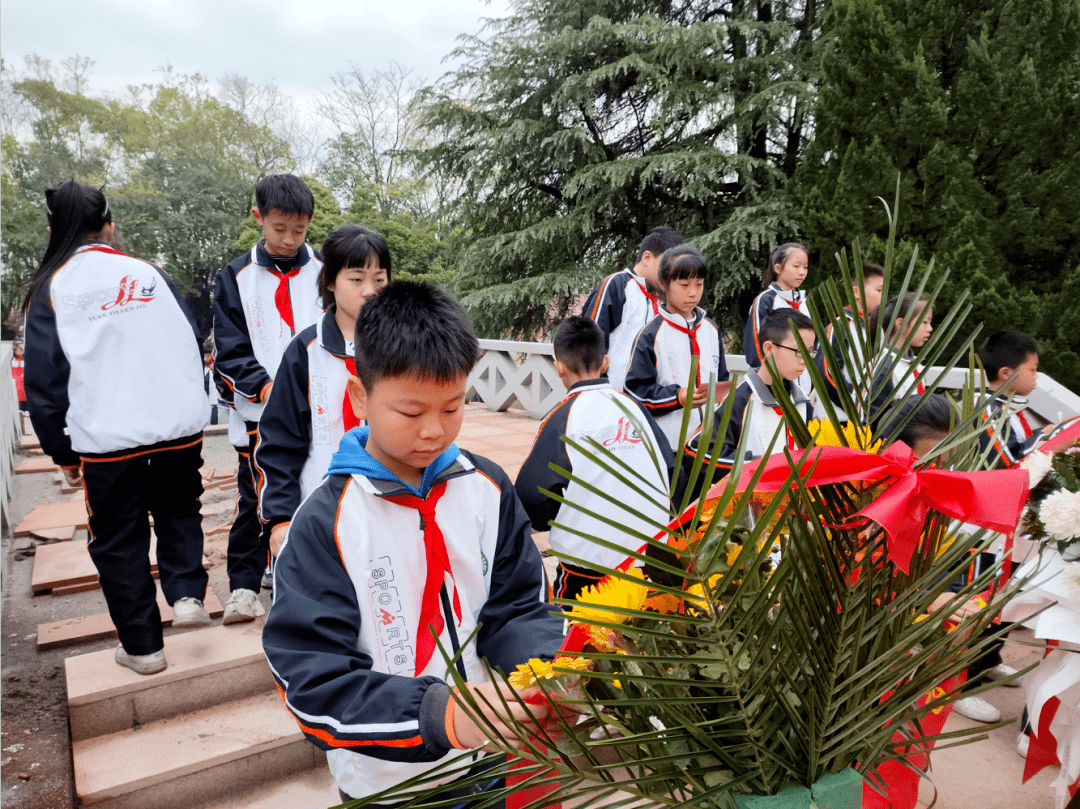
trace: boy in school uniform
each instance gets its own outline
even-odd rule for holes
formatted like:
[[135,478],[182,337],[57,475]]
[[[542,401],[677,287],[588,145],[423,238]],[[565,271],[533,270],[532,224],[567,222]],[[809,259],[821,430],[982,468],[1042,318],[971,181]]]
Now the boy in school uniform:
[[311,191],[298,177],[285,174],[266,177],[256,187],[256,205],[251,212],[265,236],[249,252],[233,260],[217,274],[214,291],[214,371],[229,394],[222,399],[231,400],[229,436],[239,455],[237,513],[229,536],[227,566],[231,593],[222,619],[225,624],[252,620],[265,612],[257,599],[268,560],[268,544],[257,514],[257,499],[251,463],[258,423],[284,351],[298,332],[315,323],[321,313],[318,284],[321,262],[317,254],[304,241],[315,208]]
[[[554,334],[555,368],[569,393],[545,419],[515,481],[515,489],[534,527],[542,531],[552,522],[549,543],[554,550],[606,568],[616,568],[645,542],[628,537],[628,530],[653,537],[656,523],[666,524],[670,518],[669,483],[674,460],[665,436],[653,418],[626,394],[613,390],[604,374],[608,364],[602,332],[594,322],[582,317],[571,317],[562,322]],[[596,584],[602,576],[589,567],[560,560],[553,591],[557,598],[572,599],[585,587]],[[634,471],[622,471],[650,494],[646,498],[596,463],[600,451],[569,446],[563,435],[588,448],[589,439],[594,439]],[[603,514],[619,523],[625,530],[615,531],[606,523],[578,509],[561,504],[542,493],[541,489],[561,494],[582,507]],[[553,463],[643,515],[617,507],[550,468]],[[626,551],[604,547],[581,537],[579,532],[621,545]]]
[[[857,311],[853,312],[849,305],[844,308],[845,321],[841,324],[830,323],[826,332],[826,341],[831,345],[836,358],[835,364],[829,363],[824,351],[820,351],[815,361],[825,381],[826,393],[833,404],[838,418],[846,421],[849,416],[843,411],[838,390],[840,386],[846,387],[850,392],[854,392],[850,369],[845,367],[847,358],[842,350],[836,333],[838,325],[847,329],[848,342],[853,348],[856,361],[865,366],[864,347],[867,338],[865,317],[877,310],[881,303],[884,279],[884,269],[878,264],[864,264],[863,269],[863,285],[854,284],[852,289]],[[824,409],[818,409],[824,416]]]
[[[703,453],[703,463],[717,467],[717,476],[726,476],[735,463],[741,440],[746,461],[763,457],[772,446],[772,453],[782,452],[784,448],[794,446],[775,394],[778,385],[783,385],[788,395],[807,421],[812,417],[812,407],[808,394],[797,380],[805,371],[806,365],[792,329],[796,329],[813,357],[816,338],[811,320],[804,314],[788,307],[767,314],[758,331],[759,346],[764,362],[758,369],[749,368],[745,378],[735,390],[730,418],[722,441],[716,442],[725,406],[721,403],[715,412],[713,426],[714,434],[711,450],[700,445],[702,433],[700,429],[688,440],[683,458],[683,478],[687,479],[695,458]],[[694,498],[700,495],[699,490],[692,493]],[[699,473],[698,487],[702,477]]]
[[620,391],[624,389],[626,373],[638,331],[660,312],[658,273],[660,258],[667,249],[683,243],[682,235],[672,227],[662,226],[651,231],[639,244],[635,266],[605,277],[590,294],[583,307],[582,315],[597,323],[605,337],[605,351],[609,357],[608,379],[613,389]]
[[[1015,466],[1038,447],[1053,431],[1057,425],[1049,425],[1039,430],[1032,429],[1024,411],[1028,405],[1028,398],[1037,386],[1039,355],[1039,345],[1032,336],[1016,331],[1002,331],[991,335],[980,348],[979,357],[984,367],[987,396],[982,412],[983,432],[980,437],[980,448],[988,454],[986,463],[988,468],[1005,469]],[[1010,416],[1000,428],[995,424],[1007,406]]]
[[[458,668],[471,690],[500,706],[496,692],[507,687],[488,682],[481,658],[506,672],[534,657],[552,658],[563,638],[563,621],[552,616],[542,562],[524,512],[506,473],[493,463],[453,444],[463,422],[467,376],[479,357],[479,345],[461,306],[432,285],[396,282],[361,308],[356,329],[356,376],[347,385],[357,417],[368,423],[346,434],[325,478],[294,514],[274,568],[273,605],[262,634],[263,646],[286,705],[309,740],[325,751],[343,799],[364,798],[430,770],[456,749],[482,749],[487,735],[457,705],[436,640],[451,654],[461,651]],[[517,720],[541,724],[549,720],[547,706],[524,707],[507,697]],[[474,643],[462,645],[479,626]]]

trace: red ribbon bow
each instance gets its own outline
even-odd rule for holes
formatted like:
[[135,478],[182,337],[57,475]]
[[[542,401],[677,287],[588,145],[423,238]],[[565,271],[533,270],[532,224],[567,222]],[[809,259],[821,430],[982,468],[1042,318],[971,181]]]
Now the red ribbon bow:
[[[426,500],[410,494],[385,497],[388,502],[416,509],[420,512],[426,556],[426,576],[416,637],[416,654],[415,675],[419,676],[432,657],[436,647],[436,637],[441,634],[445,626],[445,620],[439,604],[439,594],[443,586],[446,573],[450,576],[453,586],[452,600],[454,612],[459,623],[462,617],[461,607],[456,585],[446,549],[444,536],[435,519],[435,507],[446,488],[446,480],[430,489]],[[434,632],[427,630],[430,624]]]
[[[871,503],[856,514],[881,525],[889,538],[889,557],[904,573],[909,572],[911,559],[920,539],[928,511],[932,508],[950,517],[1003,533],[1011,533],[1016,526],[1029,493],[1029,475],[1024,469],[960,472],[931,469],[914,470],[911,449],[901,442],[895,442],[880,454],[844,447],[819,447],[790,453],[795,466],[808,487],[846,482],[861,483],[885,482],[886,487]],[[756,491],[778,491],[787,485],[793,470],[785,455],[777,454],[744,466],[736,491],[742,493],[750,486],[757,469],[764,463],[764,471],[753,487]]]
[[302,268],[298,267],[285,273],[274,270],[270,270],[279,276],[279,282],[274,297],[275,305],[283,321],[295,332],[295,327],[289,290],[289,279],[298,275]]

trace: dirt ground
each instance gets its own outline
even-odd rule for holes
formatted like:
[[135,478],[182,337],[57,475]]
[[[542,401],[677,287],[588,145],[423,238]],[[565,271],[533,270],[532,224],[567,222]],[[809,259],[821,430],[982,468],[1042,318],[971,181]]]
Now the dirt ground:
[[[41,623],[106,612],[106,605],[100,590],[63,596],[30,595],[35,548],[45,542],[31,538],[13,538],[7,533],[2,538],[2,593],[0,597],[0,650],[2,718],[0,729],[0,805],[12,809],[68,809],[75,806],[63,660],[69,656],[115,647],[116,640],[104,640],[42,651],[36,647],[37,627]],[[50,474],[16,475],[13,506],[8,523],[14,527],[37,504],[59,502],[73,495],[62,495]],[[227,532],[205,538],[204,553],[209,561],[210,586],[223,604],[228,598],[226,563]],[[224,434],[209,434],[204,441],[204,467],[234,471],[237,457]],[[205,532],[231,519],[236,489],[211,489],[203,494],[202,504],[217,507],[218,514],[204,519]],[[262,594],[263,606],[269,608],[269,594]],[[167,636],[189,630],[165,630]]]

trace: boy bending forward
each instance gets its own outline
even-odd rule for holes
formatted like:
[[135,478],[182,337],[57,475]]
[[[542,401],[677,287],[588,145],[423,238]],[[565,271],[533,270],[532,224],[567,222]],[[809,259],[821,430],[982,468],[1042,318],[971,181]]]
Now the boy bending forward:
[[[368,425],[346,433],[326,478],[300,506],[286,535],[274,572],[274,600],[263,634],[264,649],[288,707],[309,739],[327,752],[329,765],[344,798],[364,798],[427,771],[453,750],[483,747],[487,734],[463,713],[446,681],[449,675],[434,638],[455,653],[479,624],[476,641],[465,648],[458,667],[474,691],[484,692],[492,705],[500,704],[479,660],[508,671],[532,657],[552,657],[562,641],[563,621],[552,617],[540,555],[531,538],[529,522],[505,473],[495,463],[461,450],[453,442],[462,426],[467,375],[479,356],[479,347],[462,307],[432,286],[400,283],[388,287],[361,309],[356,331],[356,374],[347,384],[356,415]],[[519,721],[546,721],[547,708],[531,707],[532,717],[510,696],[509,703]]]

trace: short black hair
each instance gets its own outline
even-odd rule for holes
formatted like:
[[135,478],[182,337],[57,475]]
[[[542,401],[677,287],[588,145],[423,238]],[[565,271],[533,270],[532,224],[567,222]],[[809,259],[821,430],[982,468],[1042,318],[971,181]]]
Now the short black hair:
[[999,331],[989,336],[978,349],[979,358],[984,368],[988,382],[998,382],[1002,367],[1015,369],[1026,361],[1032,354],[1039,355],[1040,346],[1036,339],[1030,335],[1019,331]]
[[553,338],[555,358],[568,367],[573,373],[581,375],[592,373],[599,373],[605,354],[605,340],[603,332],[593,320],[577,315],[564,320],[557,329]]
[[[792,328],[799,330],[814,330],[813,321],[805,314],[788,306],[773,311],[765,317],[758,332],[758,347],[763,353],[765,342],[771,342],[779,346],[791,333]],[[812,344],[807,348],[813,348]]]
[[480,346],[466,314],[460,304],[443,291],[431,284],[399,281],[384,288],[361,308],[355,331],[355,362],[357,374],[368,393],[380,378],[387,376],[411,376],[442,382],[450,381],[471,371],[481,356]]
[[699,278],[708,281],[708,269],[703,255],[699,249],[685,244],[681,244],[668,249],[662,254],[658,271],[658,280],[661,286],[665,287],[672,281],[693,278]]
[[913,448],[918,439],[939,433],[948,435],[954,427],[954,410],[948,399],[940,394],[931,394],[925,397],[918,395],[913,395],[906,398],[894,412],[892,419],[888,422],[882,431],[882,435],[889,436],[911,414],[911,419],[903,428],[896,439]]
[[794,252],[801,251],[805,253],[809,256],[809,251],[803,244],[794,242],[788,242],[780,245],[774,249],[770,255],[770,260],[763,274],[763,285],[767,287],[776,281],[777,275],[775,268],[776,264],[782,267]]
[[322,246],[323,265],[318,281],[321,304],[326,309],[334,300],[334,294],[329,290],[329,286],[335,283],[338,273],[345,268],[366,268],[373,258],[378,266],[386,271],[388,284],[392,279],[391,258],[386,240],[377,232],[358,225],[343,225],[329,232]]
[[255,192],[257,210],[265,216],[275,209],[286,215],[296,215],[310,219],[314,213],[314,197],[309,187],[295,175],[287,174],[269,175],[259,182]]
[[870,316],[870,325],[872,330],[884,329],[886,341],[892,338],[896,329],[895,320],[906,320],[917,308],[921,313],[929,303],[927,299],[913,292],[909,292],[902,296],[892,298],[884,305],[877,307]]
[[873,278],[884,278],[884,268],[878,264],[868,263],[863,265],[863,273],[864,281]]
[[654,229],[647,234],[638,247],[636,260],[640,262],[645,252],[649,252],[655,256],[661,256],[666,250],[683,243],[683,238],[680,232],[670,226],[662,226]]

